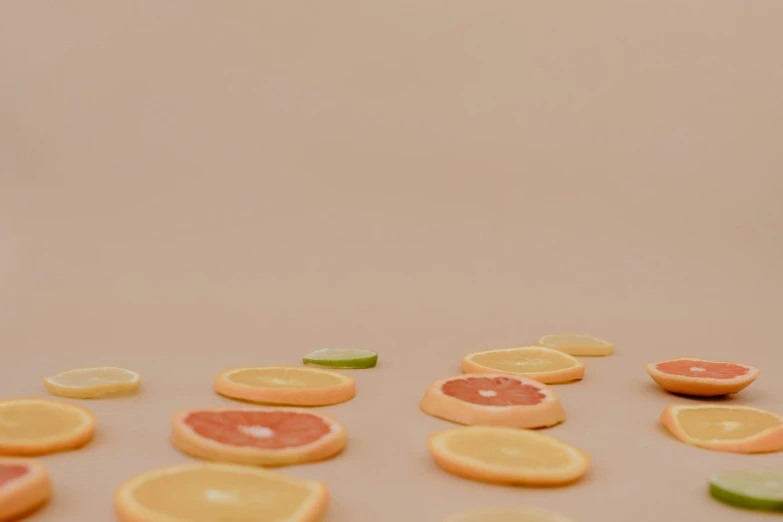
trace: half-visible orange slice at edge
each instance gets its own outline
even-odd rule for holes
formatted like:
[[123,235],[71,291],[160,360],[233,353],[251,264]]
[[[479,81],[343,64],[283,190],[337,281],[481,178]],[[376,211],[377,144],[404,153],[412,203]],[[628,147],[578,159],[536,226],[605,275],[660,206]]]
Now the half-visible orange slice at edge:
[[92,440],[96,424],[95,416],[87,409],[70,403],[50,399],[32,398],[20,398],[0,401],[0,455],[33,456],[80,448]]
[[51,483],[45,465],[39,460],[16,458],[0,458],[0,521],[16,519],[35,510],[47,502],[51,495]]
[[471,353],[465,356],[462,361],[462,369],[464,373],[503,373],[523,376],[540,382],[549,384],[562,383],[580,380],[584,377],[585,368],[582,362],[570,355],[554,349],[537,346],[526,346]]

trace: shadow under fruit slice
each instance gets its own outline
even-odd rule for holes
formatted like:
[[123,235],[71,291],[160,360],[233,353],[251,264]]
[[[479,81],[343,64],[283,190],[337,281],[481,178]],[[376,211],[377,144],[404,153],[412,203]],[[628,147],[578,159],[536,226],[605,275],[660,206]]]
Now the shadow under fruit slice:
[[541,428],[555,425],[565,420],[564,409],[554,393],[547,385],[531,379],[515,375],[482,373],[483,374],[469,374],[437,380],[429,387],[420,404],[421,410],[430,415],[464,425],[483,425],[506,426],[516,428]]
[[746,406],[700,405],[670,405],[661,413],[661,421],[676,438],[687,444],[717,451],[736,453],[769,453],[783,450],[783,417],[778,414]]
[[541,509],[528,507],[514,506],[512,507],[502,507],[482,508],[474,509],[448,515],[440,522],[573,522],[569,518],[557,513]]
[[218,408],[185,410],[175,413],[172,418],[172,443],[184,453],[209,460],[266,466],[282,466],[322,460],[333,457],[342,451],[348,441],[344,427],[335,419],[319,413],[289,408],[257,408],[231,409]]
[[293,522],[316,522],[320,519],[328,503],[327,487],[321,482],[300,480],[288,477],[275,471],[257,467],[218,463],[190,463],[151,470],[136,476],[124,483],[115,493],[115,509],[121,522],[194,522],[235,521],[275,522],[283,520]]
[[612,354],[614,350],[612,344],[608,342],[589,335],[575,334],[550,334],[542,337],[538,340],[537,345],[559,350],[571,355],[578,356],[607,356]]
[[710,492],[713,497],[723,502],[744,508],[773,511],[783,511],[783,470],[773,470],[728,471],[723,471],[715,473],[709,478]]
[[320,406],[331,405],[351,400],[355,395],[355,384],[352,378],[340,373],[321,369],[302,367],[250,367],[227,370],[217,376],[214,386],[216,392],[227,397],[261,403],[297,406]]
[[37,460],[17,458],[0,458],[0,521],[17,520],[21,516],[33,511],[47,502],[51,495],[51,484],[44,464]]
[[462,371],[466,373],[502,373],[523,376],[547,384],[562,383],[583,379],[585,370],[584,365],[576,358],[560,351],[549,348],[537,346],[528,346],[471,353],[465,356],[462,361]]
[[667,361],[647,364],[646,368],[649,375],[660,387],[669,392],[684,395],[709,397],[736,393],[750,385],[759,375],[759,369],[755,367],[734,363],[710,361],[693,357],[683,357]]
[[134,371],[113,367],[96,367],[65,371],[44,379],[44,383],[47,389],[54,395],[67,398],[88,399],[110,396],[116,394],[134,392],[140,385],[140,375]]
[[579,479],[588,471],[589,457],[581,450],[555,438],[532,430],[490,426],[470,426],[456,428],[431,435],[428,439],[428,448],[436,464],[446,471],[462,477],[478,481],[494,483],[539,486],[563,486]]
[[56,400],[35,398],[0,400],[0,455],[16,455],[23,456],[40,455],[79,448],[91,441],[93,437],[96,423],[95,418],[89,410],[73,404]]

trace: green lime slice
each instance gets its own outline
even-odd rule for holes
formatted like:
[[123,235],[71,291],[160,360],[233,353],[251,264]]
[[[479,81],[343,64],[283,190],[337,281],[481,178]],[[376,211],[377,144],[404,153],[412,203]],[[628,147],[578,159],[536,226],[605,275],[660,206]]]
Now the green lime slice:
[[305,364],[312,364],[337,368],[371,368],[377,365],[378,354],[369,350],[353,349],[319,349],[305,356],[303,360]]
[[713,497],[726,503],[746,508],[773,511],[783,511],[783,470],[750,470],[748,471],[723,471],[715,473],[709,478],[710,492]]

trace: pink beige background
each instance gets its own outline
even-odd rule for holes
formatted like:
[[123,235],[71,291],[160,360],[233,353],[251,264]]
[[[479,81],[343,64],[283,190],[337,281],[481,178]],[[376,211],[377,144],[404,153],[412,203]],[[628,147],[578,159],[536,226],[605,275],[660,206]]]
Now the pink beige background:
[[[54,501],[32,519],[38,522],[112,521],[112,493],[123,480],[140,471],[187,460],[168,444],[168,416],[178,408],[232,404],[210,390],[217,372],[238,365],[297,364],[302,354],[323,346],[377,349],[382,361],[375,370],[355,372],[359,395],[350,403],[324,409],[346,423],[352,439],[345,454],[330,462],[287,469],[284,473],[328,481],[333,501],[324,522],[436,522],[448,511],[493,504],[523,504],[557,509],[579,522],[689,520],[724,522],[771,520],[774,516],[738,511],[708,498],[706,476],[719,469],[783,465],[783,454],[750,457],[688,448],[661,431],[657,418],[667,403],[688,401],[659,392],[644,373],[643,363],[688,354],[760,365],[763,374],[751,388],[727,402],[782,409],[783,171],[783,2],[776,0],[408,1],[369,2],[3,1],[0,5],[0,396],[46,396],[42,377],[72,367],[112,364],[142,372],[143,388],[136,397],[87,403],[100,420],[97,439],[83,451],[46,457],[57,490]],[[566,489],[538,490],[481,485],[436,470],[424,446],[427,435],[451,425],[418,412],[418,402],[429,382],[457,372],[464,352],[532,343],[540,334],[564,331],[591,333],[617,343],[615,357],[588,360],[585,381],[557,388],[569,420],[548,432],[585,449],[595,461],[585,481]]]

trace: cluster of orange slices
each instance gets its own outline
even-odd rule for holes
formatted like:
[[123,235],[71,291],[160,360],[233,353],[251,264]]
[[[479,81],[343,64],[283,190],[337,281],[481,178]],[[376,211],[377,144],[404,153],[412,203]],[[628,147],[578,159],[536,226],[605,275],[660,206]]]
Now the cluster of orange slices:
[[[315,522],[321,519],[328,503],[328,489],[322,482],[298,479],[270,469],[329,459],[341,453],[349,442],[345,428],[338,420],[311,408],[348,402],[357,394],[354,379],[330,368],[370,368],[376,365],[377,354],[359,350],[319,350],[304,358],[305,366],[271,366],[227,369],[216,377],[212,389],[224,397],[256,405],[179,410],[171,415],[171,442],[178,450],[201,461],[150,470],[126,481],[115,493],[115,509],[122,522],[210,522],[216,520]],[[612,355],[612,344],[588,335],[545,335],[534,345],[469,353],[462,358],[462,374],[439,379],[431,384],[420,401],[421,411],[461,426],[431,434],[426,445],[437,467],[463,478],[491,483],[544,487],[562,486],[578,482],[590,468],[590,458],[582,449],[540,431],[566,421],[566,410],[551,385],[582,381],[586,366],[576,357]],[[50,499],[52,485],[43,462],[33,457],[81,448],[93,440],[97,419],[88,409],[70,402],[46,398],[23,398],[0,401],[0,521],[16,519],[32,512]],[[680,441],[707,449],[739,453],[783,451],[783,416],[746,406],[711,404],[669,405],[660,416],[663,423]],[[647,365],[648,374],[666,391],[697,398],[738,393],[756,379],[760,371],[752,366],[685,357]],[[137,373],[112,366],[67,371],[43,380],[51,394],[69,399],[107,398],[135,392],[141,380]],[[570,522],[566,515],[526,506],[483,508],[449,515],[441,522]]]

